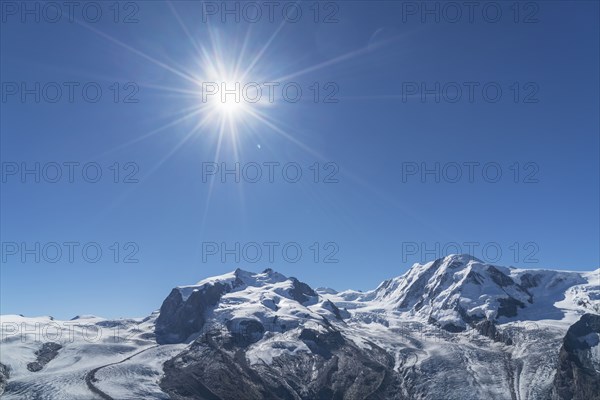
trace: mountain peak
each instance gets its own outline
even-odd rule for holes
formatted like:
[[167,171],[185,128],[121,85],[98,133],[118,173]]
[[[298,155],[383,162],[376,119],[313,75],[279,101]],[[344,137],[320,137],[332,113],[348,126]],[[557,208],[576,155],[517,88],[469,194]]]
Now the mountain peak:
[[202,280],[195,285],[176,287],[164,301],[156,322],[156,332],[158,340],[162,343],[179,343],[187,340],[204,329],[212,329],[212,326],[204,326],[210,315],[212,324],[225,327],[235,335],[236,331],[249,324],[263,333],[268,330],[282,332],[301,325],[309,319],[318,325],[323,325],[323,317],[334,319],[342,318],[339,310],[320,296],[308,285],[293,277],[287,277],[269,268],[259,273],[249,272],[238,268],[231,272]]
[[444,261],[444,262],[451,263],[461,263],[466,265],[470,262],[473,262],[482,263],[484,262],[474,256],[466,253],[461,253],[463,254],[450,254],[440,259]]
[[234,287],[243,286],[261,286],[265,284],[270,284],[287,280],[289,278],[269,268],[260,273],[256,273],[237,268],[230,272],[220,275],[209,277],[202,280],[193,285],[185,285],[177,287],[185,298],[193,289],[199,289],[206,285],[213,285],[216,283],[226,284]]
[[[373,292],[374,296],[370,300],[374,307],[394,310],[412,315],[419,315],[429,322],[454,331],[464,329],[468,326],[483,320],[498,321],[507,321],[538,313],[559,317],[562,313],[553,303],[564,299],[564,291],[571,286],[584,283],[582,275],[577,273],[542,270],[523,270],[489,264],[467,254],[453,254],[425,264],[415,264],[402,276],[385,281]],[[551,304],[544,306],[544,302],[536,299],[553,300]]]
[[486,263],[472,255],[464,253],[462,254],[451,254],[423,264],[416,263],[410,268],[432,268],[437,270],[441,268],[448,269],[457,269],[469,266],[473,264],[477,264],[486,265]]

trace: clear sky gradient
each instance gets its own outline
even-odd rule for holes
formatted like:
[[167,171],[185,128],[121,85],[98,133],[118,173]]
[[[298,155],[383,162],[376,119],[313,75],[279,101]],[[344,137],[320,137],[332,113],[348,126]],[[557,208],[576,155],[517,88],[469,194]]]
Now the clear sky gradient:
[[[34,3],[3,2],[1,30],[1,219],[0,312],[69,318],[82,313],[109,317],[144,316],[157,309],[172,287],[240,268],[257,272],[269,267],[313,285],[368,290],[390,277],[401,275],[415,262],[424,262],[458,250],[500,265],[587,271],[599,268],[599,4],[593,1],[481,2],[473,9],[443,7],[444,2],[299,2],[300,15],[283,1],[272,12],[262,5],[260,18],[241,1],[238,16],[221,12],[235,2],[119,2],[100,2],[83,9],[48,9]],[[260,102],[227,108],[201,97],[207,82],[234,81],[247,71],[240,84],[275,82],[273,102],[264,91]],[[210,175],[215,161],[220,168],[245,167],[238,183],[232,174]],[[232,250],[239,243],[239,262],[221,244]],[[274,242],[272,261],[264,243]],[[56,164],[61,165],[62,176],[55,184]],[[257,259],[253,243],[259,243],[263,255]],[[261,166],[262,178],[254,183],[257,165]],[[94,251],[99,247],[103,254],[96,263]],[[269,164],[274,169],[273,182],[269,182]],[[303,176],[293,184],[299,166]],[[103,176],[94,182],[98,165]],[[72,261],[66,243],[73,243]],[[296,249],[303,255],[294,263]]]

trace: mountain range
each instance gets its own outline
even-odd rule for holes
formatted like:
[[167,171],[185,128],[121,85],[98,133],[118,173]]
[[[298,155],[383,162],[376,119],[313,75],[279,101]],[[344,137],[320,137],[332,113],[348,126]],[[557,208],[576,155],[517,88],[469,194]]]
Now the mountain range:
[[144,318],[111,320],[89,315],[80,315],[67,322],[48,317],[0,316],[0,393],[3,399],[204,399],[208,400],[251,399],[436,399],[564,399],[587,400],[600,399],[600,271],[574,272],[539,269],[528,270],[488,264],[467,255],[452,255],[423,264],[414,264],[404,275],[384,281],[376,289],[365,292],[313,287],[269,269],[257,273],[239,270],[172,289],[158,310]]

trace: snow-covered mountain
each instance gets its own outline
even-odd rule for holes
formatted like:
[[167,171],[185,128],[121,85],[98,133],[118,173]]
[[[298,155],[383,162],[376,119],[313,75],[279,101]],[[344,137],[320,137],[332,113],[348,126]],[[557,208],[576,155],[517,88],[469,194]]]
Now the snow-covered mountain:
[[191,335],[195,335],[223,327],[233,332],[257,329],[256,335],[262,335],[267,330],[271,332],[282,332],[310,322],[319,325],[328,320],[341,319],[338,308],[326,299],[320,296],[307,285],[294,278],[288,278],[269,269],[257,274],[238,269],[231,273],[203,280],[192,286],[183,286],[175,288],[163,303],[156,324],[157,339],[161,343],[175,343],[189,340]]
[[490,265],[468,255],[452,255],[423,265],[415,264],[405,275],[385,281],[375,290],[364,293],[349,291],[336,294],[322,292],[321,295],[347,308],[357,310],[356,315],[363,312],[400,314],[406,318],[419,318],[450,331],[463,331],[475,323],[485,320],[500,323],[512,321],[559,320],[573,323],[581,312],[600,313],[600,292],[598,288],[598,271],[587,274],[583,273],[548,270],[527,270]]
[[9,315],[0,316],[0,391],[6,399],[417,399],[600,399],[600,270],[585,273],[548,270],[528,270],[490,265],[465,255],[453,255],[424,264],[416,264],[403,275],[386,281],[373,290],[366,292],[313,289],[306,284],[268,269],[258,274],[240,270],[173,289],[157,312],[145,318],[112,321],[92,316],[81,316],[69,321],[58,321],[48,317],[31,318]]

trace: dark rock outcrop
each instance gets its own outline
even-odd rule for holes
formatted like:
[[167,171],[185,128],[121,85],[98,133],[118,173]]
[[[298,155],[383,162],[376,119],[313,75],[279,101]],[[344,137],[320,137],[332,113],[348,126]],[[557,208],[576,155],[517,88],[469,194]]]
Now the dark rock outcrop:
[[224,400],[228,399],[249,400],[276,399],[291,400],[338,399],[358,400],[367,399],[404,399],[398,388],[397,375],[392,373],[394,360],[382,349],[372,344],[369,350],[358,348],[351,341],[346,341],[338,331],[318,332],[311,329],[302,329],[298,338],[308,345],[311,351],[303,351],[293,354],[285,353],[273,358],[271,363],[250,364],[243,349],[229,349],[221,343],[224,339],[221,334],[205,335],[192,344],[188,349],[164,364],[164,377],[160,383],[161,388],[174,400]]
[[335,316],[337,320],[341,321],[345,318],[349,318],[350,316],[347,310],[342,313],[338,307],[332,302],[328,300],[323,303],[323,307],[328,310],[332,312]]
[[8,367],[1,363],[0,364],[0,395],[3,394],[9,378],[10,376],[10,371]]
[[293,282],[293,288],[289,292],[291,297],[298,302],[302,304],[310,300],[311,297],[318,297],[317,293],[305,283],[298,280],[293,277],[289,279]]
[[487,337],[496,342],[503,343],[507,345],[512,345],[513,343],[512,339],[507,335],[505,335],[499,331],[493,321],[488,320],[484,320],[474,326],[476,331],[483,336]]
[[246,347],[260,340],[263,336],[265,329],[261,322],[251,319],[243,319],[245,320],[228,321],[227,328],[231,336],[231,339],[228,344],[240,347]]
[[500,271],[495,267],[493,266],[489,266],[487,270],[491,278],[498,286],[503,287],[511,286],[515,284],[513,280],[508,276]]
[[47,342],[43,343],[42,347],[35,352],[36,357],[36,361],[27,364],[27,369],[32,372],[37,372],[43,369],[45,365],[51,361],[58,355],[58,351],[62,348],[62,345],[54,342]]
[[190,335],[201,331],[205,322],[205,313],[207,309],[215,306],[223,295],[231,290],[231,286],[218,282],[211,285],[206,285],[192,292],[185,301],[181,292],[178,288],[173,289],[162,305],[160,310],[160,314],[156,321],[156,326],[155,330],[157,342],[163,344],[181,343],[187,341]]
[[497,313],[497,317],[502,317],[502,316],[510,318],[517,316],[518,308],[524,308],[525,304],[518,300],[511,297],[506,298],[499,298],[498,301],[499,305]]
[[303,341],[314,354],[318,354],[327,359],[332,356],[332,351],[339,349],[345,342],[340,332],[333,330],[322,333],[311,329],[303,329],[298,338]]
[[536,274],[526,273],[521,276],[521,285],[524,289],[528,289],[536,287],[539,285],[542,278],[542,274]]
[[600,335],[600,315],[592,314],[584,314],[579,321],[572,325],[567,332],[560,350],[557,371],[554,379],[552,391],[552,400],[600,400],[600,373],[597,369],[600,361],[593,358],[592,347],[600,346],[598,342]]

